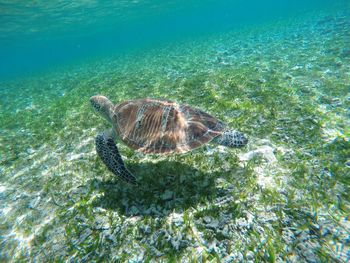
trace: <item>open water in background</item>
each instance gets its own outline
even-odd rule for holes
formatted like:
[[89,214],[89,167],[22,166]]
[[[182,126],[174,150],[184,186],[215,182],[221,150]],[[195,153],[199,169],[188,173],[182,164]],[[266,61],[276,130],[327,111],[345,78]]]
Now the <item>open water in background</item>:
[[349,8],[348,1],[314,0],[301,1],[275,0],[262,1],[226,0],[206,0],[202,1],[192,0],[180,0],[164,1],[160,0],[134,1],[54,1],[0,1],[0,78],[10,78],[14,76],[28,75],[36,71],[67,63],[73,63],[80,59],[119,53],[127,53],[129,49],[138,50],[155,47],[162,43],[177,41],[183,39],[193,39],[214,33],[250,26],[260,26],[265,23],[271,22],[276,23],[302,15],[310,11],[328,10],[333,8],[344,9]]

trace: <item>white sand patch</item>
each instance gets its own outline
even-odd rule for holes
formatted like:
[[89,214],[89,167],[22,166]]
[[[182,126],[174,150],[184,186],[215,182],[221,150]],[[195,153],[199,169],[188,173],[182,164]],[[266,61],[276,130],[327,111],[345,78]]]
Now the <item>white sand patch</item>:
[[2,209],[0,209],[0,215],[5,216],[12,210],[12,207],[10,206],[8,206]]
[[132,216],[134,217],[130,217],[126,219],[125,218],[125,222],[130,223],[133,225],[137,224],[141,219],[141,217],[139,216]]
[[265,167],[258,167],[254,168],[254,170],[257,176],[257,184],[263,188],[276,188],[277,186],[273,175],[268,171],[271,171],[271,167],[267,166],[263,166]]
[[167,219],[167,222],[170,224],[174,223],[177,227],[178,226],[182,225],[183,221],[183,214],[178,213],[174,212],[170,214]]
[[274,176],[275,172],[277,168],[277,160],[274,154],[275,149],[272,147],[270,141],[269,143],[265,142],[265,143],[270,145],[264,145],[260,146],[256,149],[243,154],[239,154],[238,156],[243,165],[249,161],[255,158],[259,158],[266,161],[259,166],[254,168],[254,171],[257,177],[257,184],[263,188],[276,188],[277,186]]
[[243,154],[239,154],[238,156],[241,162],[246,162],[253,159],[254,158],[261,158],[265,160],[265,161],[269,163],[273,163],[277,162],[277,160],[274,154],[274,148],[268,145],[263,145],[256,149]]
[[72,161],[80,159],[83,159],[86,154],[84,153],[80,153],[78,154],[68,154],[66,158],[67,161]]
[[23,215],[22,215],[18,217],[17,216],[16,223],[16,224],[21,225],[24,220],[25,219],[27,215],[25,214]]
[[6,190],[6,186],[1,184],[0,185],[0,194],[4,193]]
[[[268,140],[265,139],[256,141],[256,148],[246,153],[242,153],[238,155],[240,161],[240,165],[243,167],[245,165],[251,160],[256,159],[254,158],[264,161],[254,168],[254,172],[256,176],[258,185],[263,188],[276,188],[280,187],[278,181],[284,180],[284,182],[288,181],[287,178],[280,178],[280,175],[289,173],[286,170],[279,166],[279,164],[275,154],[277,151],[283,156],[287,154],[293,154],[293,150],[285,148],[281,146],[276,147]],[[277,175],[279,175],[278,180]]]

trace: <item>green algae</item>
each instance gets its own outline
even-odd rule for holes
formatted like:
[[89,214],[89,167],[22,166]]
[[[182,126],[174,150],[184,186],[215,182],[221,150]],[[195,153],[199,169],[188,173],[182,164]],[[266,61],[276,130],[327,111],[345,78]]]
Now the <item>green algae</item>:
[[[3,84],[0,121],[2,129],[0,139],[1,162],[0,197],[3,202],[0,218],[2,260],[60,261],[64,260],[99,261],[189,261],[194,262],[217,261],[298,261],[308,259],[317,261],[346,260],[349,256],[349,180],[350,132],[349,128],[350,84],[350,62],[345,49],[350,43],[349,27],[339,26],[349,17],[339,14],[327,22],[303,21],[286,29],[270,28],[265,31],[252,31],[218,35],[205,42],[184,43],[122,58],[111,58],[31,79]],[[140,180],[141,186],[137,189],[120,182],[108,171],[95,154],[94,136],[109,126],[91,110],[88,98],[95,94],[104,94],[114,102],[141,97],[164,97],[202,108],[225,121],[232,127],[247,133],[251,141],[246,149],[239,150],[205,147],[184,155],[162,156],[142,156],[120,144],[121,151],[128,167]],[[245,161],[239,156],[255,149],[267,144],[274,149],[275,163],[259,155]],[[15,89],[23,89],[23,95],[16,94]]]

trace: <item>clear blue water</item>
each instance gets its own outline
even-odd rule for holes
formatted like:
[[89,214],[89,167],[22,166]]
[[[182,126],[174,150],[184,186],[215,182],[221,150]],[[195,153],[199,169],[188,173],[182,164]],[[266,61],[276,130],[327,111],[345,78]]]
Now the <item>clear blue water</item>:
[[[350,262],[350,0],[178,0],[68,1],[62,0],[42,1],[0,0],[0,262]],[[122,159],[140,184],[136,187],[126,184],[109,171],[96,153],[95,140],[97,134],[111,128],[111,124],[93,112],[88,98],[97,94],[105,95],[114,103],[145,97],[164,98],[199,108],[225,122],[229,128],[243,132],[249,139],[248,145],[239,149],[225,147],[211,142],[185,154],[149,155],[134,151],[116,139]]]
[[220,0],[216,1],[211,0],[199,1],[119,1],[115,2],[83,1],[72,3],[64,1],[51,1],[47,3],[43,1],[1,1],[0,6],[1,13],[0,20],[1,27],[0,46],[0,79],[15,75],[29,74],[35,71],[70,62],[87,57],[105,55],[118,52],[126,52],[130,49],[140,49],[159,45],[161,43],[174,41],[185,38],[192,38],[222,31],[270,22],[276,22],[302,15],[306,12],[339,7],[349,8],[347,1],[316,0],[300,1],[277,0],[263,1],[245,1],[241,0],[227,1]]

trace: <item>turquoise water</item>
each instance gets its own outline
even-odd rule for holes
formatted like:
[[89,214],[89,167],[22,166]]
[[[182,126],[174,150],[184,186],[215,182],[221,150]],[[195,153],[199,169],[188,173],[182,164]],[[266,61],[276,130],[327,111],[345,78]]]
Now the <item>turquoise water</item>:
[[0,55],[1,59],[0,70],[0,76],[30,74],[38,70],[44,70],[48,67],[69,63],[86,57],[103,55],[108,56],[112,53],[123,53],[132,48],[139,50],[140,48],[156,46],[161,43],[203,36],[213,33],[253,25],[257,25],[271,21],[275,22],[301,15],[308,11],[316,11],[323,8],[338,6],[339,8],[346,7],[346,1],[334,4],[334,1],[308,1],[304,3],[285,1],[272,1],[268,2],[254,1],[217,1],[207,0],[205,1],[143,1],[125,1],[118,3],[91,1],[84,1],[73,3],[62,1],[52,1],[48,3],[41,1],[26,2],[22,1],[2,1],[0,22],[2,25],[1,30]]
[[[201,1],[102,1],[0,1],[0,261],[9,262],[27,261],[206,262],[348,262],[350,258],[350,186],[350,5],[348,1]],[[109,124],[93,112],[88,99],[95,94],[104,94],[114,103],[143,97],[164,98],[200,108],[227,123],[230,128],[240,130],[250,139],[248,145],[240,150],[209,144],[183,155],[145,155],[132,150],[118,141],[118,147],[127,167],[137,178],[139,186],[135,187],[119,181],[105,166],[96,154],[94,139],[97,134],[109,128]]]

